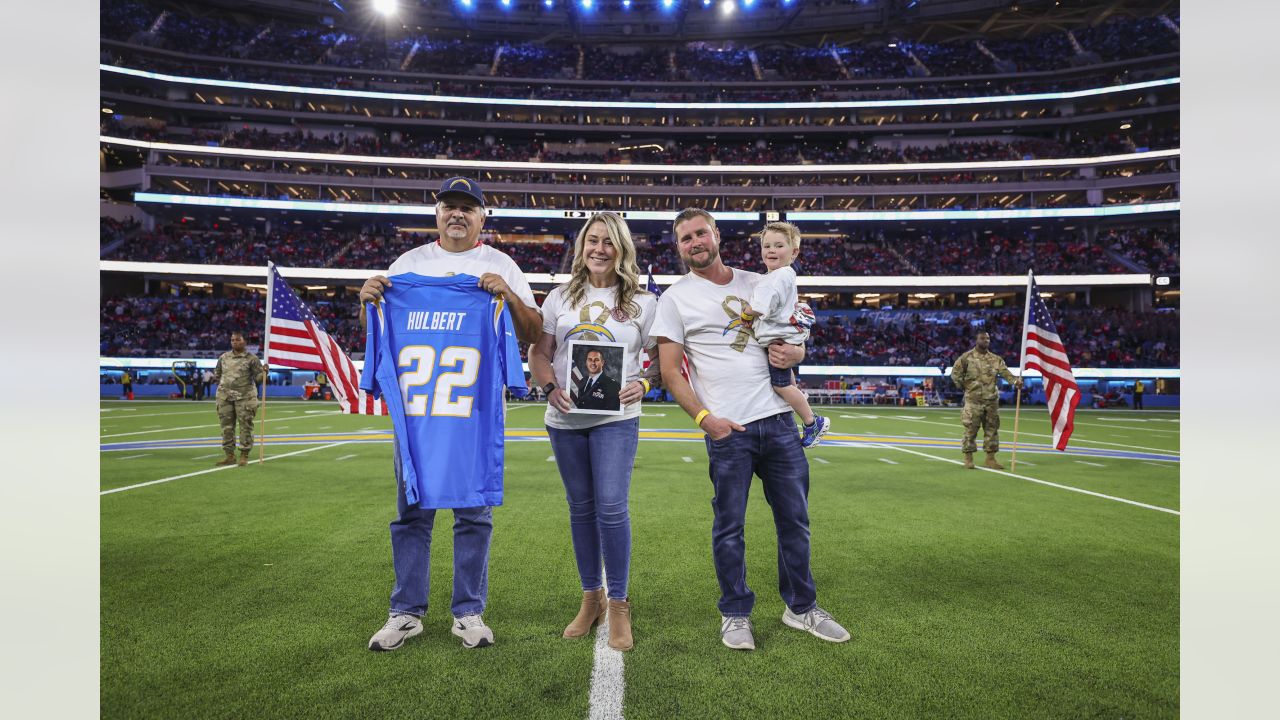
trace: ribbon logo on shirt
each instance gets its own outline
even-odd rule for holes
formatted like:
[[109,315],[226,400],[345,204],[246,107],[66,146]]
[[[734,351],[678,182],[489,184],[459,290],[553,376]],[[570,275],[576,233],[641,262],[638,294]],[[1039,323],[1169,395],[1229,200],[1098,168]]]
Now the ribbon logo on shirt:
[[731,343],[731,348],[739,352],[743,352],[750,339],[754,338],[753,328],[742,319],[741,314],[747,303],[743,299],[733,296],[728,296],[722,303],[722,308],[730,320],[726,325],[721,336],[727,335],[731,332],[736,330],[737,334]]
[[[565,340],[578,336],[587,341],[601,341],[601,336],[611,342],[616,342],[614,335],[604,326],[612,310],[600,301],[594,301],[581,308],[579,315],[579,323],[566,333]],[[593,315],[592,309],[596,307],[599,311]]]

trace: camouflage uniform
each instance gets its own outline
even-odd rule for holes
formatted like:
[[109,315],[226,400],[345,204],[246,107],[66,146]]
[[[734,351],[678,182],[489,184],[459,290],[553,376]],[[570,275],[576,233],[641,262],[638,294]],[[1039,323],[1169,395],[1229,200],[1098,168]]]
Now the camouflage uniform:
[[217,384],[216,406],[222,432],[222,447],[227,456],[232,456],[236,445],[236,424],[239,423],[239,446],[242,454],[247,454],[253,446],[253,423],[258,405],[258,399],[255,384],[261,380],[263,366],[259,358],[247,352],[239,353],[228,351],[219,358],[214,373],[214,379]]
[[963,353],[955,362],[952,372],[952,381],[964,391],[964,405],[961,417],[965,432],[961,452],[972,453],[976,451],[976,435],[980,426],[984,431],[984,452],[997,453],[999,446],[998,430],[1000,423],[998,412],[999,398],[996,380],[998,376],[1013,384],[1016,379],[1008,369],[1003,359],[991,352],[979,353],[976,348]]

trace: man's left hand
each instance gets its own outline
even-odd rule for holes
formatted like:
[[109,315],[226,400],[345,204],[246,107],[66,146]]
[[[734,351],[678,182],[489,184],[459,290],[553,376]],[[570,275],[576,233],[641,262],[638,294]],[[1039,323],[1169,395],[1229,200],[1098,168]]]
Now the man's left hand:
[[495,273],[484,273],[479,280],[479,286],[488,292],[494,295],[510,296],[514,295],[505,280],[499,275]]
[[794,345],[778,340],[770,344],[768,351],[770,365],[784,369],[793,367],[801,362],[805,356],[805,348],[801,345]]

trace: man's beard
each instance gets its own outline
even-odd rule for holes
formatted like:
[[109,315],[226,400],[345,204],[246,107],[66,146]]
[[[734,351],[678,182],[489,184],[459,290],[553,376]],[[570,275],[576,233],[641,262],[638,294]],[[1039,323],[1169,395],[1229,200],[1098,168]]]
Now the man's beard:
[[685,262],[690,268],[697,269],[703,269],[710,266],[718,257],[718,249],[712,248],[697,256],[690,255],[683,258]]

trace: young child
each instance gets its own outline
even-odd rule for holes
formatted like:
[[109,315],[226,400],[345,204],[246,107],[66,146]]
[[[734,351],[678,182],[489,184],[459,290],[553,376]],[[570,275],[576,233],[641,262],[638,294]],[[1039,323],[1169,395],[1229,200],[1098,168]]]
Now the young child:
[[[745,321],[752,322],[756,340],[763,348],[779,338],[789,344],[804,345],[815,317],[808,305],[798,301],[796,274],[791,265],[799,253],[801,234],[795,225],[784,222],[770,222],[760,233],[762,257],[768,272],[757,284],[748,304],[741,314]],[[813,413],[804,394],[794,383],[792,370],[770,366],[770,375],[773,391],[788,403],[804,422],[801,446],[808,448],[817,444],[830,427],[830,419]]]

